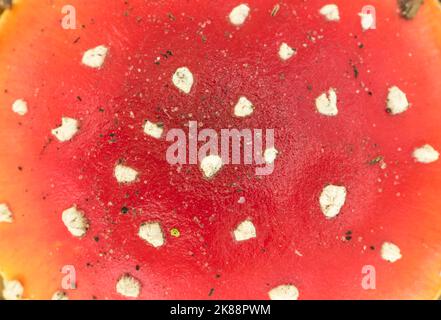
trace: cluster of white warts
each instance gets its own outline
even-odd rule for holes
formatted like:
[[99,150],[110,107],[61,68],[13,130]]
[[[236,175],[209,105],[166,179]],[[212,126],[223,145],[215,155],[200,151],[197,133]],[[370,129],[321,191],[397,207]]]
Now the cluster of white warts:
[[[345,203],[347,191],[344,186],[330,184],[324,187],[319,197],[320,209],[326,218],[331,219],[336,217]],[[82,211],[73,206],[62,212],[62,220],[69,232],[75,237],[81,238],[86,234],[89,227],[88,220]],[[156,249],[165,244],[165,237],[160,222],[143,222],[138,229],[138,237]],[[334,87],[316,97],[315,104],[317,112],[325,116],[332,117],[338,115],[337,100],[337,91]],[[410,106],[405,93],[396,86],[391,86],[389,90],[386,105],[386,109],[390,114],[395,115],[405,112]],[[79,129],[79,120],[67,117],[62,117],[60,126],[50,132],[61,142],[69,141],[76,135]],[[140,282],[129,274],[125,274],[119,278],[116,284],[116,291],[126,297],[135,298],[140,295],[142,286]],[[194,81],[193,73],[185,66],[177,69],[172,76],[172,82],[174,86],[185,94],[190,94]],[[106,46],[101,45],[85,52],[81,62],[87,67],[100,69],[103,65],[109,50]],[[285,284],[272,288],[268,293],[271,300],[296,300],[300,294],[298,290],[293,284]],[[235,241],[240,242],[256,238],[256,229],[251,219],[246,219],[238,224],[232,233]],[[206,178],[212,178],[222,168],[222,159],[216,155],[209,155],[201,161],[201,170]],[[421,163],[430,163],[439,159],[439,153],[431,146],[426,144],[413,150],[414,160]],[[122,184],[134,183],[137,179],[138,173],[135,169],[118,163],[114,169],[115,179]],[[250,8],[245,4],[240,4],[231,11],[228,17],[231,24],[239,27],[244,24],[250,14]],[[21,299],[23,294],[23,288],[20,282],[16,280],[4,280],[3,296],[7,299]],[[240,96],[234,108],[234,117],[246,117],[251,116],[255,108],[254,104],[244,96]],[[395,262],[402,258],[399,246],[389,242],[383,242],[380,253],[382,258],[389,262]],[[322,6],[319,12],[328,21],[336,22],[340,20],[339,8],[333,4]],[[159,140],[163,133],[163,124],[146,121],[143,127],[144,133]],[[287,61],[296,54],[296,50],[284,42],[279,45],[278,56],[283,61]],[[17,99],[12,106],[12,110],[22,117],[28,113],[28,103],[22,99]],[[13,215],[9,208],[6,204],[0,204],[0,222],[13,223]],[[265,151],[265,161],[274,162],[278,152],[275,148]],[[55,300],[63,300],[68,299],[64,292],[58,291],[51,298]]]

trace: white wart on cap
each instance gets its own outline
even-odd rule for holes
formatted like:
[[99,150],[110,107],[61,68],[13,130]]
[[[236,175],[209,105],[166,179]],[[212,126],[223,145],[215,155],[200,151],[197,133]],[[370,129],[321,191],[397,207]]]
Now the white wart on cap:
[[243,25],[249,15],[250,9],[247,4],[241,4],[232,9],[232,10],[229,15],[229,19],[230,23],[236,26],[238,26]]
[[275,159],[276,159],[279,152],[278,151],[276,148],[272,147],[273,148],[267,148],[264,152],[264,159],[267,164],[269,164],[274,163]]
[[241,96],[236,104],[234,108],[234,115],[237,117],[245,117],[249,116],[253,113],[254,109],[254,107],[253,103],[244,96]]
[[297,300],[299,296],[299,292],[297,288],[293,285],[280,285],[270,290],[268,294],[271,300]]
[[386,111],[392,115],[396,115],[405,112],[409,107],[409,103],[407,99],[406,94],[402,91],[396,86],[391,86],[393,87],[389,88],[389,92],[387,98],[387,104]]
[[69,300],[68,296],[65,292],[61,291],[58,291],[54,293],[51,299],[52,300]]
[[163,125],[162,123],[153,123],[149,121],[146,121],[143,128],[144,129],[144,133],[152,137],[157,139],[161,138],[162,135],[164,130]]
[[86,233],[89,227],[89,223],[83,212],[79,210],[74,206],[67,209],[62,212],[62,220],[64,224],[70,233],[75,237],[83,237]]
[[189,94],[193,85],[194,81],[193,75],[190,70],[186,67],[179,67],[175,72],[172,77],[172,81],[176,88],[187,94]]
[[210,179],[214,177],[219,171],[222,167],[223,163],[222,164],[222,159],[220,156],[216,155],[208,155],[201,160],[200,167],[202,171],[205,178]]
[[106,57],[108,53],[108,48],[102,45],[101,45],[94,48],[87,50],[84,54],[82,59],[82,63],[87,66],[91,68],[101,68],[105,61]]
[[123,296],[131,298],[135,298],[139,297],[141,290],[141,283],[136,279],[132,276],[128,274],[125,274],[117,281],[116,288],[117,293]]
[[121,164],[117,164],[114,169],[114,175],[118,183],[125,184],[131,183],[135,181],[137,181],[136,180],[138,176],[138,171],[130,167]]
[[13,221],[13,215],[9,208],[6,204],[2,203],[1,205],[0,203],[0,223],[4,222],[7,223],[12,223]]
[[401,251],[400,253],[400,248],[396,245],[390,242],[384,242],[382,245],[380,254],[382,259],[387,261],[393,263],[397,261],[402,258]]
[[157,222],[148,222],[150,223],[145,222],[147,223],[142,223],[138,231],[138,236],[142,239],[147,242],[154,247],[157,248],[163,245],[164,245],[165,241],[163,232],[161,227],[159,223]]
[[66,117],[62,117],[61,122],[62,120],[62,125],[52,130],[51,132],[60,142],[64,142],[72,139],[74,135],[78,132],[79,128],[79,124],[77,120],[72,118]]
[[233,232],[235,240],[238,241],[245,241],[254,238],[256,238],[256,230],[254,224],[249,220],[245,220],[240,223]]
[[327,93],[323,93],[318,97],[316,98],[315,102],[317,111],[321,114],[327,116],[335,116],[338,114],[336,90],[332,88],[330,88]]
[[416,161],[422,163],[431,163],[437,161],[439,158],[439,152],[432,147],[431,145],[427,144],[424,145],[415,149],[412,154],[415,160]]
[[325,17],[327,21],[338,21],[340,20],[339,9],[337,5],[333,4],[329,4],[324,6],[319,10],[319,12],[320,14]]
[[3,289],[2,293],[5,300],[21,300],[23,296],[24,289],[21,283],[17,280],[4,280],[3,283]]
[[374,20],[374,16],[370,13],[359,13],[359,14],[361,21],[361,26],[363,31],[367,31],[367,30],[371,29],[374,24],[375,18]]
[[296,50],[289,46],[287,43],[283,42],[280,46],[279,48],[279,52],[278,53],[280,58],[285,61],[291,58],[296,52]]
[[344,186],[331,185],[327,185],[322,191],[319,198],[319,202],[322,213],[328,218],[334,218],[339,214],[341,209],[345,202],[347,192]]
[[18,99],[12,104],[12,108],[13,112],[17,113],[18,115],[23,116],[28,112],[28,107],[27,102],[22,99]]

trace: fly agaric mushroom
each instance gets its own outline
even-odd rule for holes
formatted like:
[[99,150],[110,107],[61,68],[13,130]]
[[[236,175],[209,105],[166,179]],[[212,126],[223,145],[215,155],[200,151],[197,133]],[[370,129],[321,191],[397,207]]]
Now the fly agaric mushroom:
[[[0,264],[4,298],[57,299],[331,299],[436,298],[441,287],[441,199],[440,124],[441,118],[441,11],[438,1],[383,1],[375,3],[375,29],[368,28],[362,0],[250,1],[225,0],[214,5],[208,1],[71,1],[66,11],[63,1],[19,0],[3,12],[0,22],[0,145]],[[189,120],[197,121],[200,128],[274,129],[275,143],[264,156],[275,168],[270,175],[256,176],[253,165],[224,163],[219,156],[210,154],[202,164],[169,164],[165,157],[168,147],[167,132],[174,128],[186,129]],[[376,274],[375,288],[363,286],[365,266]],[[75,286],[62,285],[67,277]]]

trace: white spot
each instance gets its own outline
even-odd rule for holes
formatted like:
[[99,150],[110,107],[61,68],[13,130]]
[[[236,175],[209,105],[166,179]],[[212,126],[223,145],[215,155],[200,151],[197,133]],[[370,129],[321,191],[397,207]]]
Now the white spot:
[[291,47],[286,43],[282,43],[279,48],[279,52],[278,53],[280,58],[285,61],[291,58],[296,52],[296,50]]
[[387,108],[386,110],[393,115],[399,114],[405,111],[409,108],[409,103],[407,99],[406,94],[397,87],[393,86],[394,87],[389,88],[389,91],[387,99]]
[[270,290],[268,294],[271,300],[297,300],[299,296],[299,292],[297,288],[295,286],[291,285],[280,285]]
[[192,86],[194,82],[193,74],[191,72],[187,67],[181,67],[177,69],[173,75],[172,80],[173,84],[180,90],[187,94],[189,94],[191,90]]
[[242,222],[236,227],[236,228],[233,233],[236,241],[243,241],[248,240],[254,238],[256,238],[256,230],[254,225],[250,220],[246,220]]
[[244,204],[246,201],[245,197],[241,196],[238,201],[239,204]]
[[439,158],[439,152],[434,149],[431,145],[427,144],[415,149],[413,152],[413,156],[417,162],[424,163],[431,163],[437,161]]
[[108,52],[108,48],[102,45],[101,45],[94,48],[87,50],[84,54],[82,59],[82,63],[87,66],[93,68],[101,68],[104,63],[106,57]]
[[220,156],[216,155],[209,155],[202,159],[201,164],[200,162],[200,167],[205,177],[209,179],[215,176],[222,166],[222,160]]
[[124,275],[117,281],[116,288],[117,293],[123,296],[128,297],[135,298],[139,297],[141,289],[141,283],[136,279],[127,273],[126,275]]
[[58,291],[54,293],[51,299],[52,300],[69,300],[69,299],[66,293],[62,291]]
[[61,126],[54,129],[50,132],[61,142],[64,142],[70,140],[77,133],[79,128],[78,127],[79,125],[77,120],[72,118],[66,117],[62,117],[62,122]]
[[325,20],[332,21],[338,21],[340,20],[339,9],[337,5],[333,4],[329,4],[324,6],[320,9],[319,13],[327,19]]
[[80,211],[74,206],[67,209],[62,212],[62,220],[65,225],[70,233],[75,237],[81,237],[85,235],[89,227],[88,221],[84,215],[82,211]]
[[160,224],[156,222],[151,222],[153,223],[142,223],[140,227],[139,226],[138,236],[156,248],[162,246],[165,242],[163,233]]
[[138,172],[134,169],[130,167],[119,164],[115,166],[114,171],[114,175],[116,179],[119,183],[129,183],[133,182],[137,179],[138,175]]
[[359,15],[361,19],[361,26],[363,31],[367,31],[367,30],[371,29],[374,24],[374,16],[370,13],[359,13]]
[[6,300],[21,300],[23,295],[24,290],[22,284],[17,280],[4,280],[3,283],[3,298]]
[[337,103],[337,97],[335,89],[331,88],[328,90],[328,94],[324,93],[323,93],[318,97],[317,97],[315,102],[317,111],[321,114],[327,116],[335,116],[338,114]]
[[273,148],[269,148],[264,151],[264,159],[267,164],[270,164],[274,162],[278,154],[278,150],[276,148],[272,147]]
[[384,242],[382,245],[381,250],[381,258],[385,260],[392,263],[397,261],[397,260],[401,259],[402,255],[401,256],[400,248],[396,245],[392,243],[388,242]]
[[249,15],[250,9],[247,4],[241,4],[232,9],[232,10],[229,15],[229,19],[232,25],[239,26],[243,24]]
[[13,112],[17,113],[18,115],[23,116],[28,112],[28,107],[27,102],[21,99],[17,99],[12,105],[12,108]]
[[234,115],[237,117],[245,117],[249,116],[253,113],[254,109],[254,106],[251,101],[249,101],[246,97],[242,96],[241,96],[236,104],[234,108]]
[[144,133],[148,135],[157,139],[161,138],[164,128],[163,130],[163,125],[159,123],[153,123],[149,121],[146,121],[145,125],[144,123]]
[[347,192],[345,186],[328,185],[323,189],[319,199],[320,206],[323,213],[327,218],[333,218],[338,215],[341,209],[345,202]]
[[0,204],[0,223],[4,222],[8,223],[12,223],[13,221],[13,215],[9,208],[6,204]]

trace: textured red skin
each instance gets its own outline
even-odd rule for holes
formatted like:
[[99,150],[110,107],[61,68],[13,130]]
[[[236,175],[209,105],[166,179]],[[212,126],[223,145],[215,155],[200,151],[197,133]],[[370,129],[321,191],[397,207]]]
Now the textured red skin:
[[[0,226],[0,267],[8,277],[22,280],[27,298],[48,299],[60,286],[62,265],[75,265],[79,288],[68,292],[69,298],[121,299],[114,289],[117,279],[127,271],[143,283],[141,299],[267,299],[270,288],[292,282],[300,291],[300,299],[434,298],[440,287],[441,240],[438,190],[441,186],[440,162],[428,165],[415,164],[411,157],[412,149],[425,143],[441,148],[439,100],[441,82],[439,13],[434,2],[427,2],[413,22],[399,18],[395,1],[377,3],[377,30],[362,33],[358,14],[364,1],[338,1],[342,22],[329,24],[317,12],[326,1],[294,1],[282,4],[275,18],[269,15],[275,3],[264,1],[246,1],[252,9],[249,20],[239,29],[229,24],[226,16],[239,1],[223,1],[214,5],[204,1],[180,2],[108,1],[68,1],[77,8],[80,29],[67,31],[60,27],[62,1],[31,0],[18,4],[1,25],[0,50],[0,100],[1,108],[0,202],[8,202],[15,215],[15,223]],[[143,135],[142,124],[146,119],[164,122],[165,129],[184,128],[189,119],[203,122],[203,128],[275,128],[276,146],[280,152],[273,175],[257,179],[253,166],[227,166],[211,181],[204,180],[198,166],[185,165],[180,172],[164,160],[168,142]],[[321,214],[317,197],[327,183],[343,184],[349,189],[346,203],[338,217],[329,221]],[[61,221],[61,212],[74,204],[84,211],[92,224],[84,239],[72,238]],[[136,237],[140,223],[153,220],[160,221],[166,234],[166,245],[156,250]],[[393,117],[384,112],[388,86],[397,85],[407,94],[412,106],[405,114]],[[314,99],[330,87],[337,88],[340,114],[332,119],[315,113]],[[49,133],[59,122],[62,115],[81,119],[81,129],[71,142],[59,143]],[[84,50],[103,44],[111,50],[101,71],[82,66],[80,62]],[[179,66],[189,67],[196,79],[190,95],[181,94],[171,83],[171,75]],[[119,186],[111,173],[119,159],[140,171],[140,183]],[[231,231],[245,218],[251,218],[257,229],[257,238],[240,244],[234,241]],[[240,95],[245,95],[257,105],[252,117],[241,119],[232,117],[232,107]],[[384,240],[399,244],[404,258],[392,264],[380,259],[379,249]],[[377,290],[362,290],[362,266],[373,265],[377,271]],[[297,55],[285,63],[276,56],[281,41],[298,49]],[[21,119],[9,107],[17,97],[27,100],[31,111]],[[380,154],[388,164],[385,170],[367,163]],[[155,58],[170,49],[174,55],[154,65]],[[314,43],[308,39],[308,31],[325,36]],[[170,237],[170,228],[179,228],[181,237]],[[352,230],[352,241],[341,241],[347,231]],[[132,209],[125,216],[119,211],[124,205]],[[352,63],[358,67],[359,77],[354,79]],[[241,195],[247,199],[244,205],[236,203]]]

